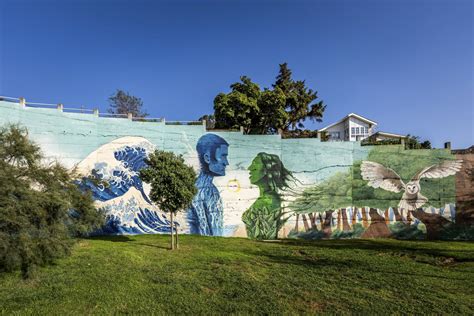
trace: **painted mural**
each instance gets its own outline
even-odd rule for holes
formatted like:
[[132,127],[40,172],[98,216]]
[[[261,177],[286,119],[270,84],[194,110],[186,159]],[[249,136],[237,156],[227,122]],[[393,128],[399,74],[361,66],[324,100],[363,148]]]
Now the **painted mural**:
[[102,118],[91,115],[33,108],[22,108],[17,104],[0,101],[0,124],[18,123],[28,127],[30,137],[40,145],[48,158],[58,160],[81,173],[83,178],[78,183],[82,189],[92,192],[98,208],[102,208],[107,216],[107,224],[96,234],[144,234],[169,232],[169,217],[149,201],[149,188],[138,176],[140,169],[145,167],[144,158],[155,149],[167,150],[183,155],[185,161],[197,171],[197,193],[190,208],[179,213],[175,220],[181,232],[211,236],[236,236],[257,239],[294,238],[314,239],[331,238],[366,238],[383,237],[407,239],[474,239],[473,180],[473,153],[453,155],[449,150],[405,150],[399,146],[361,146],[360,142],[322,142],[317,139],[282,139],[277,135],[243,135],[239,132],[208,132],[203,126],[187,125],[167,125],[162,122],[136,122],[125,119]]

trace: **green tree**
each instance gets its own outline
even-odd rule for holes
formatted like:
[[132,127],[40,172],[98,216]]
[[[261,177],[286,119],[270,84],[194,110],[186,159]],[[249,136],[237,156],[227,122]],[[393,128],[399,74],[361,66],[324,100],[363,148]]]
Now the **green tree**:
[[123,90],[118,89],[115,93],[108,98],[109,103],[109,107],[108,112],[112,114],[126,114],[131,113],[135,117],[139,118],[143,118],[149,115],[148,113],[142,111],[143,103],[142,99],[138,97],[131,95],[127,92]]
[[68,254],[73,243],[73,237],[86,235],[90,232],[100,227],[104,222],[104,217],[102,213],[96,210],[90,193],[80,191],[75,182],[78,177],[57,162],[46,163],[39,147],[28,139],[27,129],[14,125],[0,128],[0,270],[10,271],[20,267],[23,278],[28,277],[35,266],[51,263],[55,259]]
[[307,88],[304,81],[294,81],[291,77],[291,72],[286,63],[280,66],[280,72],[272,89],[266,88],[262,90],[259,85],[255,83],[247,76],[241,76],[241,81],[231,85],[231,93],[219,93],[214,100],[214,114],[217,128],[225,128],[236,129],[243,127],[245,133],[257,133],[262,134],[273,133],[279,130],[286,131],[304,127],[303,122],[307,119],[321,121],[325,107],[322,101],[313,103],[317,98],[317,93]]
[[326,105],[322,102],[324,101],[312,102],[318,100],[317,91],[307,88],[304,80],[300,80],[296,81],[292,79],[292,72],[288,67],[287,63],[279,64],[280,70],[275,83],[273,84],[273,88],[280,88],[285,95],[285,109],[288,115],[287,121],[282,129],[285,131],[297,128],[304,129],[304,120],[308,119],[320,122],[322,119]]
[[406,139],[405,142],[405,148],[408,149],[431,149],[431,142],[428,140],[421,141],[420,137],[408,134]]
[[[140,178],[145,182],[151,184],[150,199],[163,211],[170,214],[171,242],[171,249],[178,249],[178,232],[173,217],[179,211],[188,208],[191,204],[193,198],[197,192],[195,185],[196,179],[196,174],[192,167],[186,165],[182,156],[178,156],[171,152],[156,150],[145,160],[148,167],[140,170]],[[174,239],[174,230],[177,236]]]
[[343,223],[338,223],[344,230],[348,230],[347,214],[345,208],[352,205],[352,177],[351,172],[339,172],[317,185],[309,188],[303,191],[298,198],[293,201],[288,207],[298,214],[325,213],[325,220],[322,224],[322,228],[326,235],[330,235],[332,231],[331,229],[332,215],[335,210],[339,210],[340,217],[339,220]]

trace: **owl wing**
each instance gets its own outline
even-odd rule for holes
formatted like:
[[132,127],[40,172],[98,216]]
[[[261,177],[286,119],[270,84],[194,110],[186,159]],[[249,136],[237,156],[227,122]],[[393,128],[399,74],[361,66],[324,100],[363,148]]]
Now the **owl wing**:
[[382,165],[378,163],[369,161],[363,161],[361,165],[361,174],[363,179],[369,181],[368,185],[374,188],[381,188],[388,191],[395,192],[399,192],[405,189],[405,185],[398,174],[393,170]]
[[413,177],[412,181],[420,180],[422,178],[443,178],[452,175],[456,173],[461,169],[462,165],[462,160],[446,160],[439,164],[434,165],[424,168]]

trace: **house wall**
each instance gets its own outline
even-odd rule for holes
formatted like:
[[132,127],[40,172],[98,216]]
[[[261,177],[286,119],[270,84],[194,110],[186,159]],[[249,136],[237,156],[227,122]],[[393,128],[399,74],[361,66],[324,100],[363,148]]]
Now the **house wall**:
[[[109,185],[101,186],[84,178],[80,188],[92,192],[98,207],[106,208],[107,224],[98,234],[123,234],[168,233],[169,217],[149,200],[149,186],[141,182],[138,176],[139,169],[146,167],[143,159],[156,148],[183,155],[185,161],[195,169],[198,175],[196,183],[198,192],[190,208],[179,213],[176,220],[182,233],[193,233],[205,235],[239,236],[263,239],[272,239],[278,237],[330,238],[351,237],[443,237],[442,233],[432,234],[432,223],[436,221],[443,230],[456,224],[454,220],[456,193],[454,175],[447,175],[440,179],[429,179],[421,183],[422,192],[427,198],[419,214],[407,208],[403,190],[396,193],[377,188],[361,175],[371,165],[362,165],[363,161],[376,162],[395,171],[402,181],[408,183],[413,175],[427,166],[453,160],[455,156],[444,150],[408,151],[398,146],[361,146],[360,142],[321,142],[317,139],[281,139],[279,135],[243,135],[239,132],[207,132],[203,126],[169,125],[163,123],[137,122],[126,119],[103,118],[88,114],[66,113],[54,109],[22,108],[19,104],[0,101],[0,126],[7,124],[20,124],[28,128],[30,138],[40,145],[47,159],[56,159],[71,168],[76,167],[84,176],[93,174]],[[209,163],[201,159],[206,152],[211,158]],[[472,166],[468,165],[463,172],[470,172]],[[424,215],[432,217],[425,221]]]
[[[350,141],[356,141],[357,139],[357,137],[355,136],[362,134],[362,133],[357,134],[353,134],[352,132],[352,128],[358,128],[360,132],[361,128],[368,128],[369,130],[368,136],[370,136],[371,135],[373,131],[373,127],[369,126],[371,125],[358,119],[353,117],[350,117],[348,121],[349,121]],[[364,138],[360,138],[359,141],[365,138],[367,137],[362,137]]]
[[[326,130],[327,133],[330,141],[341,141],[345,140],[344,136],[345,136],[344,132],[345,128],[344,122],[342,122],[340,123],[335,125],[327,129]],[[334,135],[338,135],[335,133],[339,133],[339,137],[338,137]]]

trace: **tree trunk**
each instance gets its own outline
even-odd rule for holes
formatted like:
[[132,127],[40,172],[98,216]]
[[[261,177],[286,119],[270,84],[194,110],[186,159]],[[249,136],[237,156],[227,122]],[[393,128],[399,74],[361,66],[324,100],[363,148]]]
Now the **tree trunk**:
[[403,218],[398,209],[399,208],[394,207],[393,209],[392,207],[394,214],[395,218],[397,222],[402,222],[403,224]]
[[315,214],[311,213],[308,214],[308,215],[310,219],[311,227],[311,229],[317,231],[316,221],[316,217]]
[[407,222],[410,227],[412,220],[411,211],[407,211]]
[[350,231],[351,229],[351,228],[348,222],[348,218],[347,216],[346,209],[344,208],[339,211],[342,213],[342,225],[343,231]]
[[328,237],[330,236],[332,232],[332,227],[331,229],[332,223],[332,215],[333,211],[331,209],[330,211],[326,211],[325,214],[326,214],[323,226],[323,231],[326,235]]
[[427,239],[431,240],[439,238],[440,233],[450,224],[450,221],[441,216],[442,215],[429,213],[424,212],[422,208],[418,208],[417,210],[411,212],[413,216],[421,221],[426,227],[427,235]]
[[178,236],[178,230],[177,225],[178,224],[174,223],[175,233],[175,239],[176,237],[175,244],[175,249],[179,249]]
[[296,214],[296,216],[295,229],[294,227],[295,232],[298,232],[299,228],[299,222],[298,224],[299,218],[299,214]]
[[391,232],[387,225],[383,216],[379,215],[376,209],[374,208],[370,208],[369,212],[371,220],[370,226],[366,230],[361,237],[364,238],[371,238],[390,237],[392,233]]
[[355,206],[353,209],[352,219],[351,217],[351,223],[353,227],[357,222],[357,218],[358,210]]
[[365,207],[361,208],[362,215],[362,219],[363,227],[367,229],[369,226],[367,214],[367,211]]
[[387,208],[384,213],[385,221],[386,224],[388,225],[390,223],[390,219],[389,208]]
[[305,232],[308,232],[309,230],[309,225],[307,221],[307,218],[305,214],[302,214],[302,219],[304,226]]
[[341,231],[342,229],[342,221],[341,210],[339,209],[337,213],[337,230]]
[[474,226],[474,153],[465,153],[461,154],[456,154],[456,158],[463,161],[461,169],[455,176],[456,197],[455,204],[455,225],[459,227],[464,227],[469,228]]
[[323,222],[324,222],[322,217],[322,213],[320,213],[318,214],[321,228],[322,231],[323,229]]
[[170,218],[171,222],[170,220],[171,236],[171,250],[174,250],[174,235],[173,230],[174,232],[173,226],[174,228],[173,221],[173,212],[170,212],[171,216],[170,214]]

